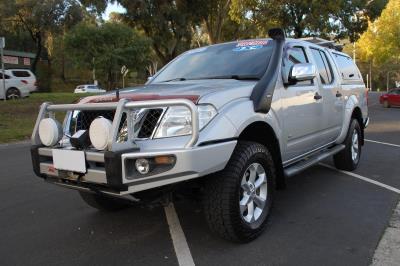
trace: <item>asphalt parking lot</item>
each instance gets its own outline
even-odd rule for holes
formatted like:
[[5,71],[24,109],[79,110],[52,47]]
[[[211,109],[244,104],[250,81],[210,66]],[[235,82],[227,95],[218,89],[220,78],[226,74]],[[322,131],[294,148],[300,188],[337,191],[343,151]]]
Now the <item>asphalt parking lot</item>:
[[[266,230],[262,236],[253,242],[244,245],[229,243],[211,234],[206,225],[199,202],[192,200],[174,202],[175,206],[191,257],[196,265],[370,265],[376,248],[387,226],[400,195],[395,192],[319,164],[299,175],[287,180],[287,189],[277,192],[275,205]],[[179,249],[171,239],[170,228],[163,208],[133,208],[115,213],[101,213],[87,206],[75,191],[67,190],[45,183],[32,174],[28,144],[18,144],[0,147],[0,256],[2,265],[142,265],[178,265]],[[354,172],[359,175],[382,183],[400,190],[400,145],[400,122],[400,108],[385,109],[377,103],[379,97],[375,93],[370,95],[370,125],[366,132],[367,141],[364,147],[359,169]],[[325,164],[333,164],[329,159]]]

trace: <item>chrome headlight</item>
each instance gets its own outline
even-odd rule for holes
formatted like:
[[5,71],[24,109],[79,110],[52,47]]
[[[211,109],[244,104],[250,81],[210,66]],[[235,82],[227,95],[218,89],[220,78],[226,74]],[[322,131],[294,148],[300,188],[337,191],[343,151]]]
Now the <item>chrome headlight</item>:
[[[190,110],[186,107],[182,106],[176,106],[172,107],[169,107],[160,124],[155,134],[154,138],[158,138],[178,136],[188,135],[192,134],[192,127],[191,114]],[[210,105],[198,105],[199,125],[199,130],[203,129],[216,115],[217,111],[214,106]]]

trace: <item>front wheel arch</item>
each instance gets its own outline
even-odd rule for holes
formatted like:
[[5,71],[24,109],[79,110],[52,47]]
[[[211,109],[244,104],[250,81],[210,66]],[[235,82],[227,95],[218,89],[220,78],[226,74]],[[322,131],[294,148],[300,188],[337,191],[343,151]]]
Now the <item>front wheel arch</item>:
[[270,152],[273,158],[274,163],[276,170],[276,185],[278,189],[285,188],[285,180],[283,171],[283,167],[281,155],[280,144],[278,139],[272,127],[266,123],[261,121],[257,121],[250,124],[241,132],[238,138],[238,141],[250,141],[259,143],[265,146]]

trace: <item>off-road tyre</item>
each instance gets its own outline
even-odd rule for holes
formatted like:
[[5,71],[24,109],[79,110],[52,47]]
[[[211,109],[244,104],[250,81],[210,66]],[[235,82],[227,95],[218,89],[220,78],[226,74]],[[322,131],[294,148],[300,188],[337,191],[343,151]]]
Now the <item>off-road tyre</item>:
[[[335,168],[342,170],[351,171],[355,170],[358,166],[360,159],[361,155],[362,141],[362,134],[360,125],[357,119],[352,118],[349,129],[345,141],[342,143],[345,145],[345,149],[333,156]],[[354,159],[353,154],[355,146],[358,146],[357,153],[357,157]],[[354,136],[355,132],[357,135],[357,141],[356,145],[354,142]]]
[[93,193],[79,191],[79,193],[81,197],[88,205],[101,211],[111,212],[120,210],[125,209],[132,206],[132,204],[126,200],[110,197],[104,195]]
[[[276,170],[272,156],[265,146],[255,142],[243,141],[239,141],[225,169],[209,177],[206,181],[204,188],[204,195],[203,202],[205,217],[211,231],[217,234],[223,238],[230,241],[244,243],[252,241],[260,235],[265,228],[272,205],[273,195],[275,188]],[[249,167],[255,164],[260,164],[265,171],[267,190],[265,205],[261,214],[257,220],[253,223],[246,222],[242,215],[239,204],[241,198],[244,194],[241,183],[244,176]]]

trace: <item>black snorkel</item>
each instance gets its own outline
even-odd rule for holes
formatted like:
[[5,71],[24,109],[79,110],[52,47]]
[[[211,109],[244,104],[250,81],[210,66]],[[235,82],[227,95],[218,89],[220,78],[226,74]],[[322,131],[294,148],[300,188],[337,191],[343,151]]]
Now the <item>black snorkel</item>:
[[266,71],[262,77],[253,89],[250,99],[253,101],[254,109],[255,112],[268,113],[271,107],[272,99],[276,84],[279,74],[282,62],[282,57],[285,40],[285,34],[283,30],[279,28],[269,29],[268,34],[270,38],[272,38],[274,47],[271,58]]

